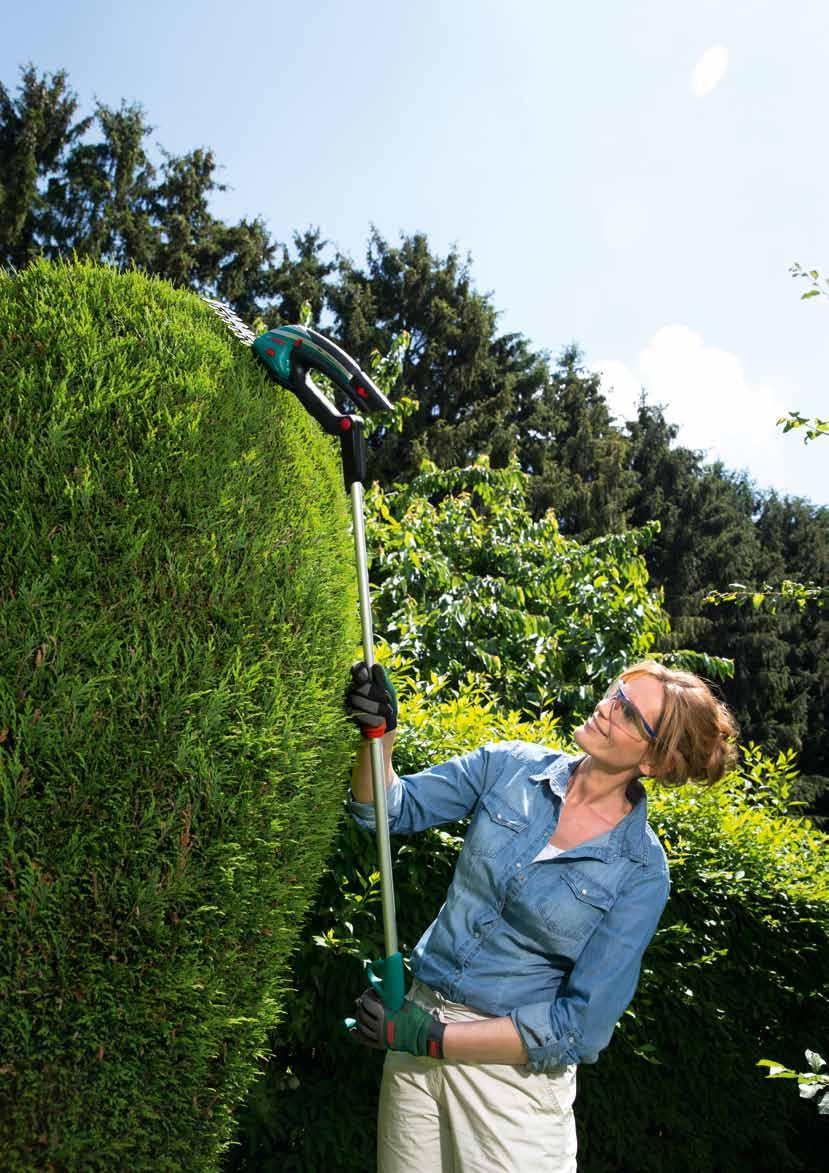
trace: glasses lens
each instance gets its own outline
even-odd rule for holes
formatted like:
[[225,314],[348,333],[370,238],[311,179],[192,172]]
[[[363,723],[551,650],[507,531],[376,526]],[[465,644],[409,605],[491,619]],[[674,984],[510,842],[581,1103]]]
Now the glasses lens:
[[637,723],[637,714],[631,703],[622,695],[620,705],[623,716],[628,723],[635,726]]
[[616,692],[621,711],[627,727],[638,735],[647,738],[648,734],[638,710],[627,697],[620,686],[618,686]]
[[611,702],[610,712],[619,711],[623,725],[630,734],[650,740],[650,736],[636,707],[628,698],[621,687],[621,682],[618,680],[609,687],[603,700]]

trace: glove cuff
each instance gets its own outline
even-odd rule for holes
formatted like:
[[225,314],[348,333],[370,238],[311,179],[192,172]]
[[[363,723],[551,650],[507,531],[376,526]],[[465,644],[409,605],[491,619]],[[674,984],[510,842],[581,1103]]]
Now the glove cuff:
[[429,1028],[426,1038],[426,1054],[429,1058],[436,1059],[443,1059],[443,1037],[445,1032],[446,1024],[436,1019],[435,1019]]

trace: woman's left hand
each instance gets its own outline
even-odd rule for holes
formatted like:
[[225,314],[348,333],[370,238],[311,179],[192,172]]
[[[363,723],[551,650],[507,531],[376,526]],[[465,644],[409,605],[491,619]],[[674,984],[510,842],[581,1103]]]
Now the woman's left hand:
[[404,1001],[403,1006],[397,1012],[390,1012],[384,1005],[378,993],[373,987],[368,987],[356,1001],[357,1009],[357,1023],[352,1033],[359,1042],[374,1049],[404,1051],[411,1054],[436,1058],[443,1058],[442,1042],[445,1025],[425,1010],[410,1001]]

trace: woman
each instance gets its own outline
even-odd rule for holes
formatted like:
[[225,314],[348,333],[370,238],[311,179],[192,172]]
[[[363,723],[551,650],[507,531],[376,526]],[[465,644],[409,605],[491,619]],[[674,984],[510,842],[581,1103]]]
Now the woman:
[[[401,1173],[414,1167],[458,1173],[542,1169],[570,1173],[576,1169],[575,1093],[577,1065],[595,1062],[635,993],[643,954],[655,932],[670,892],[666,854],[647,821],[647,798],[640,777],[652,777],[669,786],[715,782],[734,764],[736,728],[729,712],[700,677],[646,660],[627,669],[572,737],[582,753],[574,756],[522,741],[492,743],[417,774],[398,777],[391,763],[398,705],[391,682],[379,666],[354,665],[345,708],[368,737],[383,721],[389,831],[401,835],[472,816],[444,906],[411,953],[413,985],[400,1012],[389,1014],[371,988],[358,999],[357,1039],[386,1051],[378,1121],[379,1173]],[[349,806],[355,820],[369,829],[375,826],[369,748],[364,742],[355,760]]]

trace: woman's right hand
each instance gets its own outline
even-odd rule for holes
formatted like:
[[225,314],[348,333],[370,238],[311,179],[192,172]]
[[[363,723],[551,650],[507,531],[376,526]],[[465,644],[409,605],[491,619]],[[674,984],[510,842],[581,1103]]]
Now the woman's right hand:
[[344,706],[349,716],[360,729],[364,737],[372,737],[371,730],[377,730],[384,725],[386,733],[396,729],[398,716],[397,696],[393,684],[383,667],[376,662],[370,671],[365,661],[358,661],[351,667],[351,679],[346,688],[344,699]]

